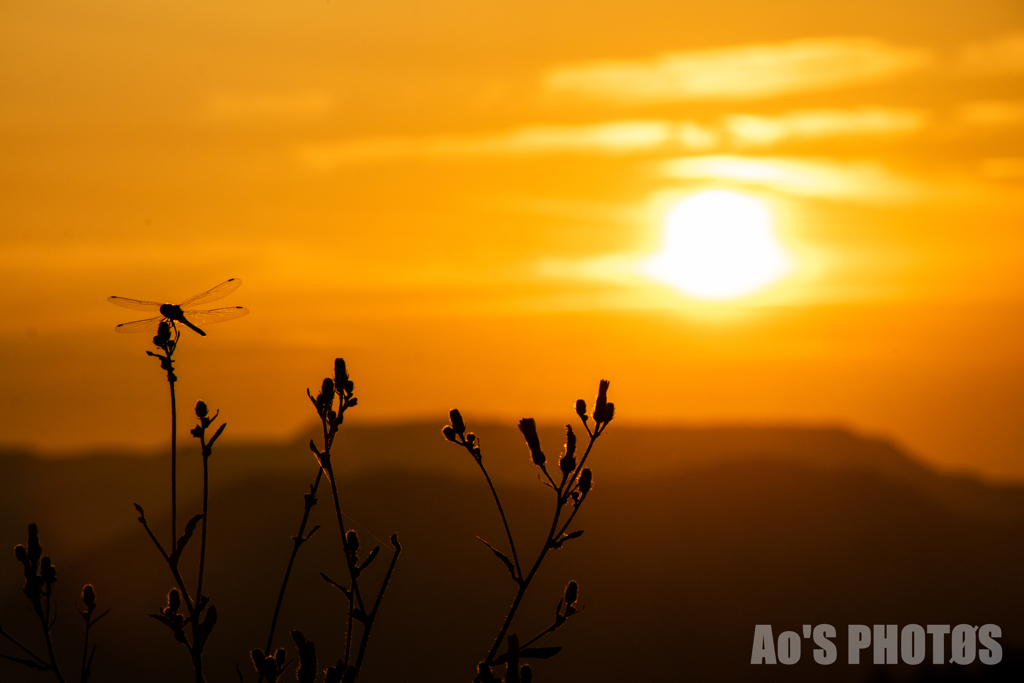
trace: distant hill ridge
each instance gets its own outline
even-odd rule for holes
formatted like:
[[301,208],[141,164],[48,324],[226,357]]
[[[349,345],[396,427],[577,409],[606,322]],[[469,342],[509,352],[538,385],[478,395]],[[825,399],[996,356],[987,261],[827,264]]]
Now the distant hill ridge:
[[[778,632],[808,623],[921,624],[998,623],[1008,647],[1024,647],[1023,584],[1024,490],[933,471],[890,442],[831,427],[631,427],[613,423],[589,460],[595,474],[592,498],[575,525],[587,532],[553,557],[532,595],[525,630],[546,623],[567,579],[579,579],[586,612],[552,640],[565,653],[538,666],[541,680],[581,683],[679,679],[679,670],[704,683],[791,681],[817,683],[871,680],[871,667],[819,667],[808,657],[784,671],[749,666],[753,625],[771,622]],[[344,425],[335,449],[349,521],[380,539],[398,530],[404,548],[366,673],[368,683],[398,680],[464,681],[511,599],[508,578],[476,536],[499,542],[503,534],[487,490],[469,455],[445,442],[438,424]],[[60,568],[61,622],[67,642],[81,645],[70,603],[85,580],[96,584],[100,602],[115,608],[98,635],[97,680],[175,682],[188,672],[180,653],[145,613],[158,608],[169,582],[136,520],[132,502],[141,503],[156,529],[166,529],[168,458],[101,454],[64,460],[0,451],[0,547],[24,543],[27,522],[39,523],[45,550]],[[234,669],[264,637],[271,601],[301,510],[301,495],[317,471],[306,433],[285,444],[233,443],[229,430],[212,456],[210,591],[223,619],[210,644],[211,680],[234,680]],[[549,504],[516,425],[472,424],[505,503],[511,525],[536,541]],[[326,525],[301,556],[281,631],[300,626],[326,655],[338,649],[338,599],[315,574],[338,565],[325,505],[319,505],[311,522]],[[18,564],[0,561],[0,612],[5,624],[18,625],[25,609]],[[180,511],[193,511],[198,491],[199,457],[192,438],[180,439]],[[559,456],[565,427],[542,423],[541,443],[551,461]],[[21,671],[0,660],[0,680],[23,680]]]

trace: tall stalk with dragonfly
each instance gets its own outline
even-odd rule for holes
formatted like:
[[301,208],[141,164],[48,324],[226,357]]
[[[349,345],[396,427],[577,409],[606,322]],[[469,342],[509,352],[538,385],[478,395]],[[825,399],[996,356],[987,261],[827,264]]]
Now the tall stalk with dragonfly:
[[[241,279],[233,278],[178,304],[163,303],[112,296],[107,300],[116,305],[135,310],[158,312],[158,316],[117,325],[116,331],[126,333],[157,332],[152,340],[159,352],[147,351],[147,355],[159,360],[169,385],[171,409],[170,491],[171,498],[170,515],[171,536],[169,544],[162,543],[150,526],[141,505],[135,504],[140,522],[169,568],[175,584],[168,592],[165,606],[151,617],[164,624],[187,651],[193,667],[196,683],[205,683],[202,655],[207,641],[217,621],[217,611],[203,591],[206,558],[209,505],[209,462],[214,445],[226,427],[225,422],[212,429],[220,411],[211,415],[206,404],[200,400],[195,407],[196,425],[191,431],[192,436],[199,440],[203,471],[202,511],[190,518],[179,537],[177,523],[177,412],[175,386],[177,379],[174,369],[174,354],[180,340],[179,323],[201,336],[207,335],[199,326],[230,320],[247,314],[248,310],[241,306],[195,310],[189,306],[220,300],[241,286]],[[194,591],[190,590],[180,566],[181,556],[200,523],[200,548]]]

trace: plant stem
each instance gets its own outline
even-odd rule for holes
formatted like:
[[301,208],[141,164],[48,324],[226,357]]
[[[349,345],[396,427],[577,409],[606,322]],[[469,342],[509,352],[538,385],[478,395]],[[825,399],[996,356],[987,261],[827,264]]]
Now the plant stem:
[[174,379],[169,376],[168,380],[170,387],[171,411],[172,422],[171,423],[171,527],[172,531],[171,542],[172,549],[177,541],[176,526],[176,406],[175,383]]
[[49,622],[49,608],[50,596],[48,590],[46,594],[46,602],[47,606],[45,614],[41,606],[36,605],[36,611],[41,623],[42,627],[49,660],[49,666],[59,683],[65,683],[65,679],[59,669],[54,652],[50,629],[51,625]]
[[196,598],[197,602],[202,600],[202,588],[205,566],[205,559],[207,543],[208,510],[209,488],[209,455],[205,454],[206,446],[204,438],[203,446],[204,450],[203,459],[203,495],[202,510],[203,516],[202,521],[200,554]]
[[363,635],[355,665],[357,672],[361,669],[362,660],[369,640],[370,632],[375,621],[376,615],[392,575],[399,556],[401,551],[400,547],[397,543],[397,536],[392,536],[392,541],[395,547],[395,551],[379,592],[375,601],[373,608],[364,625]]
[[[293,548],[286,569],[275,607],[265,649],[267,653],[271,652],[274,634],[292,569],[300,546],[305,542],[304,532],[313,505],[308,505],[305,509],[298,532],[293,539]],[[314,499],[323,475],[323,468],[318,468],[315,480],[310,489],[310,494]]]
[[[572,477],[563,476],[561,484],[556,490],[556,505],[552,523],[543,546],[529,573],[524,577],[520,574],[519,588],[500,630],[485,660],[485,665],[491,665],[514,619],[521,602],[540,567],[555,538],[561,535],[575,516],[581,504],[576,505],[561,531],[557,530],[561,513],[569,498],[572,485],[575,481],[601,432],[596,429],[593,433],[589,433],[590,439],[584,454]],[[499,512],[502,506],[498,502]],[[483,466],[478,458],[482,471]],[[491,487],[493,493],[495,488]]]
[[333,500],[342,540],[343,550],[352,583],[352,592],[360,609],[365,612],[365,606],[359,588],[355,568],[347,540],[347,534],[343,520],[343,515],[340,506],[340,500],[331,462],[329,454],[325,461],[325,470],[331,487]]
[[522,580],[522,571],[513,539],[508,522],[498,495],[486,469],[482,462],[482,458],[475,458],[487,482],[500,514],[510,546],[518,579]]

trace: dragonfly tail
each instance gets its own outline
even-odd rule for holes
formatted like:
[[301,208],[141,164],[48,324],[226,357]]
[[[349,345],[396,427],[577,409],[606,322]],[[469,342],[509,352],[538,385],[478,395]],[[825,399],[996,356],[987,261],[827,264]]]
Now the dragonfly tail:
[[202,336],[207,336],[205,332],[201,329],[189,321],[182,315],[181,321],[191,329],[197,333]]

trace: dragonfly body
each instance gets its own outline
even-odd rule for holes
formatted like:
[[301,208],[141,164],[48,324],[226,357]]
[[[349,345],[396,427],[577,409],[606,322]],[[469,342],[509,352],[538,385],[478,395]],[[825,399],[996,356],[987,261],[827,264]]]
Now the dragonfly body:
[[180,305],[166,303],[161,305],[159,310],[162,316],[169,320],[182,323],[202,336],[206,336],[205,332],[192,323],[186,318]]
[[114,296],[107,298],[110,303],[135,310],[156,311],[161,315],[152,318],[120,324],[115,329],[119,332],[155,332],[160,322],[165,320],[175,323],[181,323],[202,336],[207,334],[196,324],[209,324],[233,319],[247,314],[248,310],[241,306],[203,310],[184,310],[187,306],[221,299],[237,289],[241,284],[241,279],[233,278],[211,289],[184,301],[180,304],[175,304],[136,300]]

